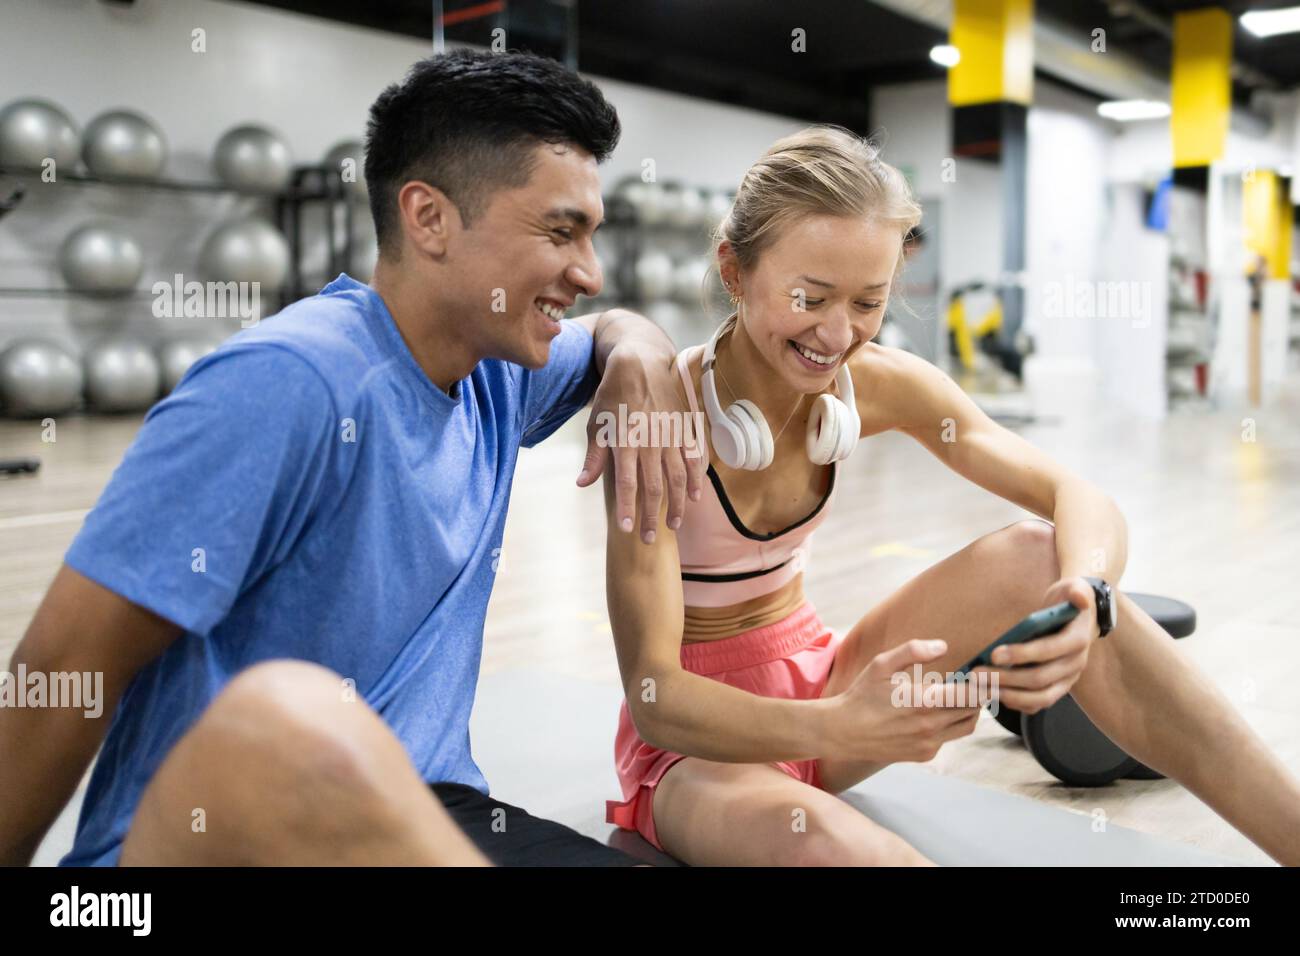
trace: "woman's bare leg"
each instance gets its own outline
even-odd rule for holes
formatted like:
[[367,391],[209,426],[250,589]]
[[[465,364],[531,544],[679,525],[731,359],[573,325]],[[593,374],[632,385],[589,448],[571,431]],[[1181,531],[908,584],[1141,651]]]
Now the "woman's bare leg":
[[1095,725],[1128,754],[1185,786],[1268,854],[1283,865],[1300,865],[1300,781],[1266,746],[1222,692],[1176,648],[1174,639],[1126,595],[1120,594],[1117,628],[1090,650],[1088,666],[1070,693]]
[[[1041,604],[1042,596],[1059,575],[1054,549],[1054,528],[1044,521],[1021,521],[982,537],[916,576],[863,616],[841,642],[823,697],[841,693],[876,655],[913,639],[944,639],[949,649],[926,668],[943,674],[955,670]],[[826,789],[837,794],[885,767],[883,762],[820,760],[821,778]]]
[[[1090,649],[1088,665],[1070,693],[1089,717],[1121,750],[1182,784],[1280,863],[1300,865],[1300,781],[1272,754],[1221,692],[1176,649],[1175,641],[1128,597],[1120,593],[1118,627]],[[981,538],[917,576],[862,618],[842,643],[824,696],[839,693],[876,654],[913,638],[943,638],[949,645],[945,656],[929,665],[934,671],[953,671],[1028,613],[1039,608],[1045,591],[1059,576],[1053,527],[1045,522],[1030,519]],[[884,767],[881,763],[821,761],[820,770],[827,789],[837,793]]]
[[655,789],[654,818],[659,840],[671,855],[694,866],[887,866],[934,865],[897,835],[880,826],[837,797],[795,779],[771,765],[717,763],[694,757],[678,761],[664,776]]

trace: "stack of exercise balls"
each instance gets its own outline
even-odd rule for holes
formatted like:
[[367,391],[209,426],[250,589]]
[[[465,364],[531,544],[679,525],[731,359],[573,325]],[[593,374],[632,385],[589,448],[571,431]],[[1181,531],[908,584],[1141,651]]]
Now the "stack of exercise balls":
[[80,360],[61,346],[44,340],[22,339],[0,351],[0,402],[6,415],[17,418],[36,418],[72,412],[84,403],[93,411],[103,413],[139,412],[149,408],[159,397],[172,391],[194,363],[216,349],[221,341],[211,336],[191,336],[168,340],[154,352],[146,343],[127,338],[110,338],[94,344]]
[[64,110],[51,102],[40,99],[22,99],[10,103],[0,110],[0,166],[27,171],[43,171],[48,161],[53,161],[56,180],[60,170],[73,171],[81,159],[92,176],[110,180],[149,180],[160,175],[167,160],[167,143],[156,123],[142,114],[128,109],[114,109],[96,116],[82,133]]
[[[19,417],[56,415],[82,408],[108,413],[141,411],[175,387],[194,363],[217,347],[222,339],[213,333],[187,333],[158,342],[110,336],[91,343],[81,355],[49,340],[24,338],[0,344],[0,411]],[[57,105],[41,98],[23,98],[0,108],[0,168],[47,174],[75,174],[81,164],[92,178],[114,183],[151,181],[163,176],[169,153],[167,140],[158,124],[136,109],[112,108],[95,115],[83,130]],[[201,243],[196,277],[211,282],[256,284],[263,296],[276,296],[283,288],[291,270],[291,253],[285,236],[265,218],[243,214],[212,226]],[[58,267],[68,289],[83,296],[127,296],[140,288],[146,255],[133,230],[119,223],[97,220],[77,224],[58,246]],[[210,159],[214,175],[225,186],[250,196],[267,197],[294,188],[293,156],[283,136],[266,126],[247,122],[227,130],[215,143]],[[337,177],[339,193],[355,204],[367,203],[363,143],[357,138],[340,141],[326,153],[321,163]],[[354,238],[352,271],[365,280],[372,273],[378,252],[373,233],[362,228]]]
[[623,181],[615,188],[615,194],[625,200],[636,213],[638,224],[644,226],[662,226],[674,229],[706,231],[717,225],[729,213],[732,198],[728,193],[718,190],[703,190],[678,183],[643,182],[635,177]]
[[629,176],[614,186],[615,218],[619,226],[633,231],[621,248],[633,259],[617,272],[626,288],[619,287],[618,294],[666,330],[679,345],[700,341],[710,322],[709,286],[706,280],[711,269],[710,240],[713,231],[730,212],[735,196],[722,190],[702,189],[676,181],[648,182],[637,176]]
[[681,346],[705,340],[716,307],[726,303],[709,301],[719,293],[707,281],[712,265],[710,236],[730,212],[735,195],[722,190],[697,188],[674,180],[663,183],[645,182],[634,175],[617,184],[614,193],[633,213],[628,227],[635,230],[635,258],[627,272],[633,287],[621,291]]
[[104,340],[88,350],[84,360],[86,399],[93,410],[108,413],[137,412],[148,408],[162,395],[171,392],[194,363],[217,348],[220,343],[214,338],[191,336],[170,340],[159,347],[156,352],[141,342],[123,338]]

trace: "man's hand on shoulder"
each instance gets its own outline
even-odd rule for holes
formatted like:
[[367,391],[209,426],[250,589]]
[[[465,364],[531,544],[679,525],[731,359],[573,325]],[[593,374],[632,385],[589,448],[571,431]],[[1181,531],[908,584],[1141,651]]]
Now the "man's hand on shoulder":
[[601,314],[595,326],[596,360],[603,377],[594,398],[587,428],[588,448],[577,483],[584,488],[599,478],[612,458],[614,468],[618,526],[627,533],[633,530],[637,498],[641,498],[641,538],[648,543],[653,542],[662,499],[668,495],[667,525],[674,530],[680,526],[688,494],[691,500],[700,499],[706,464],[700,423],[694,420],[676,382],[673,366],[676,350],[666,334],[646,318],[618,308]]

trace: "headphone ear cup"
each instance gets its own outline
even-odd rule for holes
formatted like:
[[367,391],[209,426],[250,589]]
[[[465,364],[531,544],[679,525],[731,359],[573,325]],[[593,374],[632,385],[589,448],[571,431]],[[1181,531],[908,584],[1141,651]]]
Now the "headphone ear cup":
[[841,424],[833,404],[836,400],[831,396],[823,394],[816,400],[808,424],[806,435],[806,452],[809,459],[819,465],[825,465],[833,461],[840,444]]
[[723,419],[713,418],[710,432],[710,441],[713,451],[724,464],[731,468],[741,467],[746,455],[745,440],[744,433],[732,418],[729,411]]
[[729,406],[725,413],[728,421],[736,434],[736,450],[734,463],[729,462],[731,467],[746,470],[752,470],[751,462],[755,455],[756,434],[753,423],[747,411],[737,402]]
[[836,400],[842,420],[840,430],[840,443],[836,455],[836,461],[847,459],[852,453],[858,441],[861,424],[856,412],[841,400]]
[[841,366],[836,375],[837,396],[827,396],[838,420],[838,439],[833,460],[840,461],[847,459],[855,449],[860,436],[861,422],[857,409],[851,368],[847,364]]
[[728,409],[729,414],[744,432],[745,436],[747,454],[745,460],[739,467],[749,470],[761,470],[770,466],[774,455],[773,440],[765,419],[760,410],[750,400],[740,399]]

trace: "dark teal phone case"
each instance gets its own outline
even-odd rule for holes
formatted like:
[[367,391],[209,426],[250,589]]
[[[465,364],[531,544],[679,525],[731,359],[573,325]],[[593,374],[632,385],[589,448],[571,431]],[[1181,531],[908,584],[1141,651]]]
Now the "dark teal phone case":
[[992,664],[991,655],[996,648],[1004,645],[1022,643],[1058,632],[1079,613],[1079,609],[1069,602],[1062,602],[1056,605],[1032,613],[1005,633],[968,662],[955,673],[955,679],[963,680],[971,670],[978,666]]

